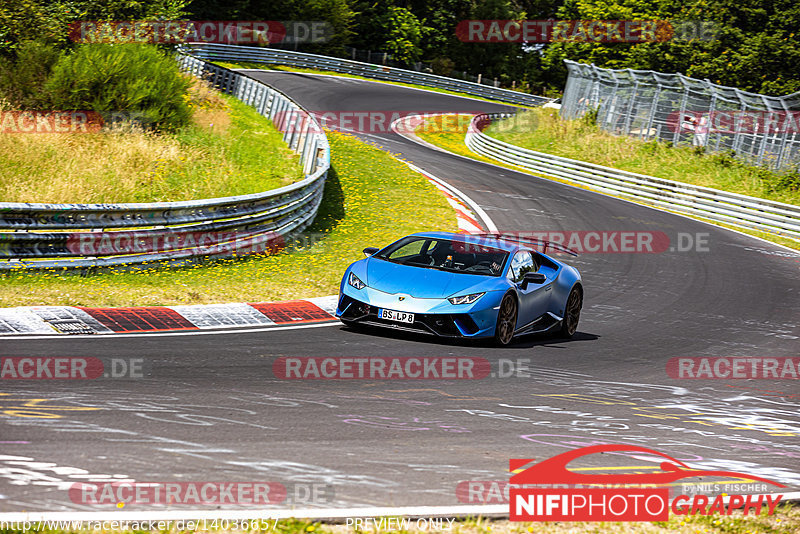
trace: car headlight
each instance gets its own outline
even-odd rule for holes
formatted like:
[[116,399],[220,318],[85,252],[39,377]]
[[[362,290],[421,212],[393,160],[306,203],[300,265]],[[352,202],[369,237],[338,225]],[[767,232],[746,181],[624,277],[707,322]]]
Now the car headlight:
[[359,279],[353,272],[350,272],[348,279],[348,283],[355,288],[360,290],[367,286],[366,285],[366,284]]
[[449,302],[454,305],[465,304],[471,304],[475,302],[482,296],[486,293],[483,292],[467,295],[448,298]]

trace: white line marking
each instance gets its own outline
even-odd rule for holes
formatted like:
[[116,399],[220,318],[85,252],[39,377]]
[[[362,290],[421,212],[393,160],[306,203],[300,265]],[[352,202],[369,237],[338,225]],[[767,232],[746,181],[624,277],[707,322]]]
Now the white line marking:
[[455,187],[441,179],[413,164],[405,161],[403,162],[411,168],[411,169],[423,174],[451,191],[451,193],[460,198],[466,203],[485,224],[489,233],[497,233],[498,230],[492,219],[489,216],[477,203],[464,193]]
[[28,336],[22,335],[0,336],[0,339],[17,340],[65,339],[114,339],[122,337],[150,337],[212,335],[238,333],[253,333],[273,331],[309,328],[316,328],[340,325],[341,323],[337,320],[333,319],[329,322],[255,328],[249,329],[245,326],[232,329],[218,330],[213,331],[205,330],[162,332],[123,333],[105,334],[81,335],[42,335]]

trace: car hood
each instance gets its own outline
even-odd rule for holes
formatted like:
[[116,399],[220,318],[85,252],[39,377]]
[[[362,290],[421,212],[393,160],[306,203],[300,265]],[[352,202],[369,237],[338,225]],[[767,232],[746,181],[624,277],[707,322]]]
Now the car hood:
[[367,279],[366,283],[373,289],[392,294],[402,293],[417,298],[445,298],[450,296],[493,290],[499,278],[481,275],[456,273],[429,268],[402,265],[370,257],[367,261],[366,272]]

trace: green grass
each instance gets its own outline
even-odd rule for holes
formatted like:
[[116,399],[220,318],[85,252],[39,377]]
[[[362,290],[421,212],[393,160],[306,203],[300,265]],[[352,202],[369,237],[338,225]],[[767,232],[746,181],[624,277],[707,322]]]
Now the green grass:
[[[464,141],[468,123],[465,116],[444,115],[436,117],[429,117],[417,129],[415,133],[420,139],[454,153],[460,155],[525,173],[544,177],[551,180],[590,190],[590,187],[559,178],[531,172],[530,170],[474,153],[467,147]],[[770,233],[736,227],[712,221],[706,221],[719,226],[731,229],[795,249],[800,251],[800,242]],[[789,189],[787,195],[781,195],[776,199],[786,202],[786,196],[794,198],[800,195]],[[578,153],[562,154],[558,153],[563,156],[585,161],[589,161]],[[744,168],[744,172],[763,173],[760,169],[745,168],[737,162],[730,165]],[[529,148],[548,153],[556,154],[556,151],[545,147]],[[691,153],[692,157],[700,159],[710,157]],[[536,113],[550,115],[548,110],[543,109]],[[528,120],[536,116],[529,114]],[[630,142],[635,140],[620,138]],[[500,138],[496,132],[493,137]],[[546,132],[538,135],[547,136]],[[797,199],[791,203],[798,204]],[[610,166],[607,162],[602,164]]]
[[495,122],[484,132],[497,139],[525,148],[666,179],[719,189],[731,192],[793,204],[800,204],[800,174],[776,174],[764,168],[746,165],[725,154],[702,153],[689,146],[673,146],[669,143],[652,141],[648,142],[625,136],[616,136],[602,130],[587,120],[561,120],[556,110],[542,108],[524,112],[513,118]]
[[174,134],[159,134],[134,128],[120,128],[93,133],[18,135],[0,135],[0,199],[6,202],[89,203],[138,202],[158,202],[199,199],[255,193],[287,185],[301,179],[303,174],[298,155],[289,149],[272,123],[238,100],[200,87],[193,95],[193,123]]
[[[478,100],[499,104],[509,105],[508,102],[485,98],[461,92],[416,84],[380,80],[352,74],[283,65],[268,64],[249,62],[227,62],[215,61],[214,63],[220,66],[231,69],[248,69],[271,70],[315,74],[324,74],[369,81],[373,81],[406,87],[419,89],[457,96],[466,97]],[[512,105],[527,109],[534,109],[534,108],[517,104]],[[375,65],[375,70],[380,70],[383,66]]]
[[287,185],[303,178],[298,155],[290,151],[270,121],[260,116],[255,110],[232,97],[210,92],[207,88],[201,88],[195,103],[192,124],[173,134],[159,134],[134,128],[121,128],[93,133],[0,135],[0,199],[7,202],[86,203],[149,202],[189,200],[254,193]]
[[465,144],[465,136],[470,122],[473,116],[466,114],[446,114],[424,118],[424,122],[420,124],[414,132],[420,139],[454,153],[488,163],[499,164],[515,170],[524,170],[523,168],[513,165],[502,164],[496,160],[472,152]]
[[457,230],[454,212],[445,199],[432,184],[384,151],[345,134],[327,133],[331,144],[332,168],[326,183],[322,207],[314,224],[305,234],[309,241],[319,240],[301,248],[270,256],[226,260],[175,270],[162,269],[141,273],[119,271],[88,276],[60,272],[40,273],[15,273],[0,277],[0,307],[28,305],[67,305],[100,306],[157,305],[278,300],[336,294],[342,274],[349,263],[363,257],[363,247],[384,245],[412,232],[426,230]]

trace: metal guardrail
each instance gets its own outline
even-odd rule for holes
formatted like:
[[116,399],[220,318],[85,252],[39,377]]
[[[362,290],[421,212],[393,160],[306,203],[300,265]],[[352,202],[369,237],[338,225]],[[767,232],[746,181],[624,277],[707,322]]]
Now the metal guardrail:
[[239,61],[285,65],[344,73],[382,80],[409,83],[460,92],[475,96],[527,106],[539,106],[554,99],[486,85],[454,79],[427,73],[331,57],[286,50],[210,43],[190,43],[186,46],[192,55],[211,61]]
[[668,210],[683,213],[734,226],[759,230],[800,240],[800,206],[792,205],[644,175],[525,149],[493,138],[481,131],[493,119],[510,117],[511,114],[478,114],[471,122],[464,142],[473,152],[541,174],[557,177],[589,186],[596,190],[653,205]]
[[81,268],[157,262],[178,263],[205,257],[223,257],[265,251],[281,246],[287,235],[301,230],[312,222],[318,210],[330,161],[329,145],[321,126],[313,116],[278,90],[240,74],[187,55],[181,55],[177,58],[183,70],[208,80],[215,87],[238,98],[275,122],[288,146],[300,155],[304,176],[303,180],[281,188],[253,194],[193,201],[119,204],[60,204],[0,203],[0,259],[0,270],[27,269]]

